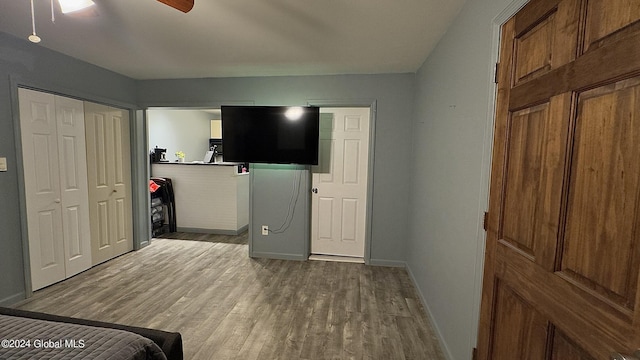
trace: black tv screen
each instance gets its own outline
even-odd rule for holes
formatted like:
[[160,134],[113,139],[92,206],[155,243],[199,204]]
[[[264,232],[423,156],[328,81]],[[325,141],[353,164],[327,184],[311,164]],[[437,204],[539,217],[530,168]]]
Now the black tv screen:
[[224,146],[223,159],[229,162],[240,162],[318,165],[319,128],[319,107],[254,106],[222,106],[222,137]]

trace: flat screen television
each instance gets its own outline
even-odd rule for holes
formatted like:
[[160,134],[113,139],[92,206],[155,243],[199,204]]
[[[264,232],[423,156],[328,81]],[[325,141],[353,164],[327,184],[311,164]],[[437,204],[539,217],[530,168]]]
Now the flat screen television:
[[319,129],[319,107],[255,106],[222,106],[222,137],[224,145],[223,160],[227,162],[240,162],[318,165]]

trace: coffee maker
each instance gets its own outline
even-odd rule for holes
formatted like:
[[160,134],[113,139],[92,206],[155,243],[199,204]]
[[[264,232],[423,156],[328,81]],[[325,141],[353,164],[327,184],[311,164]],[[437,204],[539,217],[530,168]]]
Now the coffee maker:
[[150,155],[152,164],[153,163],[162,162],[167,162],[166,157],[166,149],[158,148],[157,146],[151,151]]

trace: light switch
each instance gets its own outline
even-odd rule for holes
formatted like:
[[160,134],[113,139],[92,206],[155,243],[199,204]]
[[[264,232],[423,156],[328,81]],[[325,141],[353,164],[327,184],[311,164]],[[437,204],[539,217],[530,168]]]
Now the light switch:
[[6,172],[7,170],[7,162],[6,157],[0,157],[0,172]]

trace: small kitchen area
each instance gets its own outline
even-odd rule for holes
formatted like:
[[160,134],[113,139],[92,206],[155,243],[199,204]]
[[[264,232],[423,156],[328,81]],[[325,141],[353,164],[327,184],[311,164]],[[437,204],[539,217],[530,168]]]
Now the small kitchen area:
[[150,168],[151,219],[153,236],[175,231],[184,232],[235,235],[240,234],[248,228],[249,216],[249,181],[248,164],[223,161],[224,148],[222,135],[220,110],[182,109],[151,109],[147,111]]

